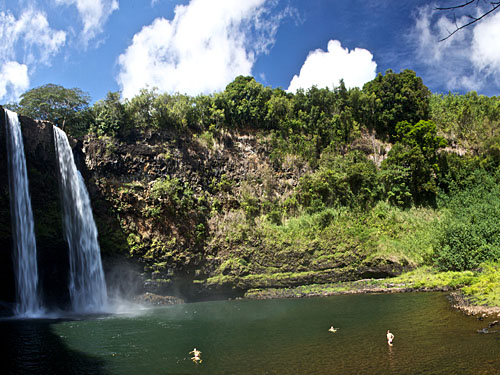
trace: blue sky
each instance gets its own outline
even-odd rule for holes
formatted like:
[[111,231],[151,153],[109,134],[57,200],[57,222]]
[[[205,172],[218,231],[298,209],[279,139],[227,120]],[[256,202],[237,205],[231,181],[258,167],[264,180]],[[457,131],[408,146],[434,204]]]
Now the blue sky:
[[[486,95],[499,95],[500,81],[500,11],[443,42],[438,41],[455,29],[454,16],[459,25],[467,21],[466,14],[436,11],[435,6],[458,4],[461,0],[411,1],[371,0],[69,0],[0,0],[0,39],[3,45],[0,55],[0,103],[16,101],[21,93],[47,83],[80,88],[89,93],[93,101],[104,98],[108,91],[122,91],[122,98],[129,98],[145,87],[156,87],[162,92],[196,94],[220,91],[239,74],[252,75],[265,86],[278,87],[291,91],[313,85],[334,87],[342,77],[348,87],[361,86],[389,68],[397,72],[406,68],[415,70],[433,92],[463,92],[474,90]],[[484,8],[475,6],[466,12],[476,15],[489,5],[485,2]]]

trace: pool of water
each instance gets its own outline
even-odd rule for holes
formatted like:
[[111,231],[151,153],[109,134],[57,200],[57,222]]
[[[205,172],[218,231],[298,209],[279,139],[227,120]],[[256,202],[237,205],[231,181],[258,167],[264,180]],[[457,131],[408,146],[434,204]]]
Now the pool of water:
[[[265,300],[245,300],[196,303],[140,310],[133,313],[81,318],[42,320],[0,320],[1,355],[2,369],[11,374],[235,374],[500,374],[500,334],[478,334],[477,330],[486,327],[487,323],[465,315],[452,309],[443,293],[409,293],[398,294],[349,295],[320,298]],[[195,347],[201,351],[202,364],[193,364],[188,353]],[[385,336],[388,328],[395,334],[394,346],[388,347]],[[331,325],[339,328],[336,333],[327,332]]]

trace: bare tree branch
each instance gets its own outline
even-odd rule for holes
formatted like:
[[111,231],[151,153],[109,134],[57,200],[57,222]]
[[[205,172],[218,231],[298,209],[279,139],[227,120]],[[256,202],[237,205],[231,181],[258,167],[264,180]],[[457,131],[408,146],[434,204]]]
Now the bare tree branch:
[[436,10],[452,10],[456,9],[463,8],[479,0],[471,0],[459,5],[448,7],[440,7],[434,9]]
[[[479,17],[475,17],[469,14],[467,17],[472,20],[464,25],[458,26],[455,13],[453,14],[454,18],[454,22],[456,27],[454,31],[450,32],[449,35],[439,41],[444,41],[448,39],[452,36],[457,32],[476,23],[497,10],[500,6],[500,1],[490,1],[491,9],[482,13]],[[435,10],[444,11],[452,11],[465,8],[474,3],[476,3],[478,7],[481,0],[470,0],[463,3],[454,6],[446,7],[441,7],[435,8]]]

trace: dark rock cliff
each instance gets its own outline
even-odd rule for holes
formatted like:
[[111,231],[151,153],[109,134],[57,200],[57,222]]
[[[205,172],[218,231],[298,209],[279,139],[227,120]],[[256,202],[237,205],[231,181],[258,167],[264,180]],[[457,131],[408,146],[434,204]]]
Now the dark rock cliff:
[[[172,294],[187,298],[199,298],[200,285],[192,283],[196,279],[207,277],[206,266],[210,262],[207,256],[207,238],[211,230],[208,220],[213,197],[217,195],[216,183],[225,178],[236,184],[245,179],[245,175],[255,169],[257,161],[254,154],[254,138],[222,136],[219,149],[208,148],[197,140],[185,135],[165,134],[159,137],[132,143],[117,144],[113,139],[87,137],[83,145],[90,194],[94,203],[94,213],[99,229],[101,247],[104,258],[120,259],[120,255],[139,262],[140,268],[134,268],[144,280],[144,291],[162,294]],[[224,207],[239,204],[233,198],[221,197]],[[113,261],[108,261],[108,278],[112,279]],[[232,294],[230,290],[219,291],[224,295]],[[137,265],[136,261],[128,265]]]
[[[87,136],[84,140],[71,140],[76,163],[83,176],[90,194],[94,216],[98,229],[104,268],[109,291],[131,296],[146,293],[177,296],[187,300],[242,296],[247,289],[291,286],[389,276],[400,273],[407,265],[397,260],[368,258],[355,239],[335,233],[324,233],[324,240],[279,238],[267,226],[265,217],[291,197],[300,177],[312,172],[308,164],[292,158],[278,163],[272,162],[269,143],[265,136],[242,132],[229,132],[223,130],[208,136],[167,132],[125,142],[106,137]],[[63,235],[56,158],[51,124],[21,117],[37,241],[40,280],[46,304],[63,306],[67,303],[68,251]],[[15,299],[11,254],[12,240],[9,209],[4,114],[0,106],[0,300],[11,304]]]
[[311,171],[306,163],[294,160],[273,164],[265,137],[253,133],[222,131],[207,141],[198,135],[165,133],[133,142],[118,142],[112,138],[88,136],[83,144],[88,181],[95,208],[94,212],[99,228],[101,248],[105,257],[113,254],[136,260],[141,266],[138,270],[142,279],[145,292],[174,295],[190,300],[241,295],[250,288],[286,287],[314,283],[323,283],[399,274],[406,267],[396,260],[368,259],[354,239],[340,247],[327,241],[304,243],[274,241],[260,221],[273,204],[278,207],[292,194],[300,178]]

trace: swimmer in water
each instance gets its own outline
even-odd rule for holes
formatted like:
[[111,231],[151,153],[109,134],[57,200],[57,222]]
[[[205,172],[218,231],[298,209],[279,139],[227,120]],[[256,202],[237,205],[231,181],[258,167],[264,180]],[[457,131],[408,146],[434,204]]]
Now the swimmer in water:
[[389,331],[391,330],[387,330],[387,341],[389,346],[392,346],[392,342],[394,338],[394,335]]
[[201,363],[202,361],[201,357],[200,359],[201,352],[195,348],[194,347],[193,351],[189,352],[189,354],[193,354],[193,357],[190,359],[195,363]]

